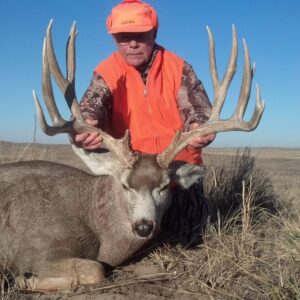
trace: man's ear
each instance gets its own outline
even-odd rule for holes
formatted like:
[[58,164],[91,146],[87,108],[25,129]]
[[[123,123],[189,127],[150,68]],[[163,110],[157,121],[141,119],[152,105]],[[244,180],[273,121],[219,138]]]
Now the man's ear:
[[157,29],[155,28],[154,27],[153,32],[154,40],[156,40],[157,36]]
[[182,188],[187,189],[191,186],[196,182],[203,179],[205,171],[204,167],[199,165],[189,164],[185,162],[179,161],[173,161],[170,166],[169,168],[171,177],[171,179],[181,186]]

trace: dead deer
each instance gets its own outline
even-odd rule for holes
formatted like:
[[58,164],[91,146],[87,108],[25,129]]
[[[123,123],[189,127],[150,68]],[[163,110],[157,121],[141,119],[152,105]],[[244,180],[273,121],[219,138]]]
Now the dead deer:
[[[121,139],[116,139],[99,129],[85,123],[81,115],[75,93],[75,46],[76,28],[72,26],[67,46],[67,75],[65,79],[56,60],[52,44],[51,22],[48,27],[43,49],[43,70],[42,78],[43,96],[54,126],[47,125],[42,109],[35,93],[34,98],[40,126],[47,135],[54,135],[64,133],[99,132],[103,138],[103,147],[109,151],[101,153],[88,152],[80,148],[73,146],[75,152],[91,170],[94,175],[65,165],[42,161],[29,161],[1,165],[0,170],[1,181],[5,186],[1,189],[0,210],[0,265],[16,275],[16,285],[21,288],[39,291],[47,291],[70,288],[79,284],[98,284],[104,277],[104,263],[115,267],[129,258],[159,231],[162,217],[170,203],[170,193],[169,184],[171,180],[187,188],[202,176],[202,167],[184,164],[174,166],[172,161],[180,151],[186,147],[192,137],[205,134],[237,130],[242,131],[251,131],[257,127],[264,109],[258,86],[254,113],[249,121],[242,120],[249,100],[253,73],[247,47],[244,40],[244,67],[243,78],[236,110],[231,118],[223,120],[219,118],[228,88],[236,70],[237,56],[237,40],[235,28],[232,29],[233,37],[229,64],[222,81],[218,80],[212,31],[208,30],[210,48],[209,53],[210,67],[214,90],[213,108],[209,121],[202,126],[189,132],[178,132],[167,149],[158,155],[150,155],[133,151],[130,146],[129,132]],[[72,120],[66,121],[60,116],[54,98],[50,75],[54,77],[72,112]]]

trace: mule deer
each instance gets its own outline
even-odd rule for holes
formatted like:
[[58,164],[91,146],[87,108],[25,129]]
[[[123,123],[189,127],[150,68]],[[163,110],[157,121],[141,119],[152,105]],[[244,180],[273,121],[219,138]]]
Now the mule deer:
[[[253,73],[246,44],[244,40],[245,61],[242,85],[236,111],[230,119],[222,120],[219,117],[230,83],[235,73],[237,58],[237,41],[236,32],[233,26],[233,43],[228,67],[223,79],[219,81],[216,66],[213,35],[208,28],[210,48],[209,57],[214,90],[213,108],[209,121],[201,127],[187,133],[178,132],[167,149],[158,155],[150,155],[133,151],[130,146],[129,132],[121,140],[115,139],[101,130],[85,123],[81,115],[76,98],[74,85],[75,73],[75,44],[76,30],[74,24],[71,30],[67,50],[67,77],[63,76],[56,60],[52,44],[50,23],[47,30],[43,51],[43,68],[42,83],[45,102],[54,125],[50,127],[46,122],[42,109],[35,93],[34,98],[40,125],[44,132],[49,135],[64,133],[99,132],[103,138],[103,146],[110,151],[99,154],[73,146],[74,150],[95,175],[68,166],[44,161],[30,161],[5,164],[0,167],[1,182],[6,186],[1,189],[0,210],[0,264],[17,276],[16,283],[21,288],[40,291],[64,289],[79,284],[92,284],[100,282],[104,275],[103,262],[115,267],[129,258],[159,231],[161,219],[170,203],[170,195],[169,182],[174,179],[186,189],[203,175],[201,167],[184,164],[180,165],[173,165],[172,161],[180,151],[186,147],[193,136],[232,130],[251,131],[257,127],[264,108],[258,88],[254,113],[249,121],[243,120],[250,94]],[[64,95],[72,114],[72,119],[66,122],[59,114],[54,98],[51,79],[52,74]]]

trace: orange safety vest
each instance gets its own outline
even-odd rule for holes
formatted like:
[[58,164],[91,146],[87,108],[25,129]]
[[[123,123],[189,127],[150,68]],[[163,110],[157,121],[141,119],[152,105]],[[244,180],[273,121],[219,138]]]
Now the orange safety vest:
[[[176,100],[182,80],[182,73],[184,61],[176,55],[162,48],[158,52],[152,65],[149,71],[146,84],[143,81],[138,71],[133,67],[127,64],[121,55],[117,51],[96,67],[95,72],[102,76],[113,96],[112,113],[110,124],[106,124],[104,130],[116,138],[123,137],[126,129],[130,129],[132,149],[150,154],[157,154],[162,152],[171,142],[175,132],[181,129],[183,125],[181,117],[179,113]],[[185,149],[174,159],[181,160],[195,164],[202,164],[201,151],[197,150]]]

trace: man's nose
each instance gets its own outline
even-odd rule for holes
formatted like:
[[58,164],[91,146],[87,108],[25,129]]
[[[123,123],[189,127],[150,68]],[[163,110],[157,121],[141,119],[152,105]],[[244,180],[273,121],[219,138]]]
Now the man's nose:
[[132,39],[129,43],[129,46],[132,48],[136,48],[138,45],[137,41],[133,40]]

